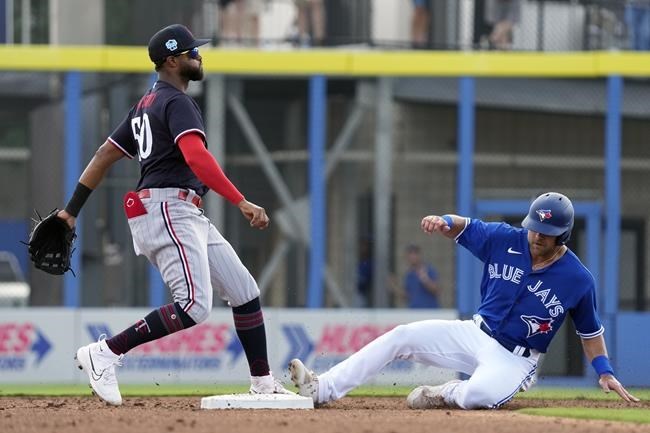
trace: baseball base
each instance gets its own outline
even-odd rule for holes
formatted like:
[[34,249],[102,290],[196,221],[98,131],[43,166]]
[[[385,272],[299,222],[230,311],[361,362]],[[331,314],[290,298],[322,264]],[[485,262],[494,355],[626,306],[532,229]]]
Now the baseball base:
[[310,398],[297,395],[275,394],[230,394],[226,395],[219,395],[204,397],[201,400],[201,409],[314,409],[313,400]]

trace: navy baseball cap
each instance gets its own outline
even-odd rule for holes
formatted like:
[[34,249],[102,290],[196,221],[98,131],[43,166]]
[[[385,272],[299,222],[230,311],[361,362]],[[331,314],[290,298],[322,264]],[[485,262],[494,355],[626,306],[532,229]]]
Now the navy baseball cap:
[[209,43],[211,39],[196,39],[187,27],[180,24],[173,24],[162,29],[152,36],[148,45],[148,51],[151,61],[156,64],[161,62],[168,57],[200,46]]

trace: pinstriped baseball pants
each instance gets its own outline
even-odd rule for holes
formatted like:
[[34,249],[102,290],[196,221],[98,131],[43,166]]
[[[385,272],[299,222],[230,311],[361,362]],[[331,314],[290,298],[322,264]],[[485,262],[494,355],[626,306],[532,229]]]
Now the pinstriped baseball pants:
[[144,255],[159,271],[164,281],[171,290],[173,302],[178,302],[187,314],[198,323],[207,319],[212,308],[213,290],[233,307],[244,304],[259,296],[260,292],[256,282],[230,245],[198,207],[190,202],[178,198],[179,188],[150,188],[151,197],[140,199],[148,213],[128,219],[132,235],[134,248],[137,255]]

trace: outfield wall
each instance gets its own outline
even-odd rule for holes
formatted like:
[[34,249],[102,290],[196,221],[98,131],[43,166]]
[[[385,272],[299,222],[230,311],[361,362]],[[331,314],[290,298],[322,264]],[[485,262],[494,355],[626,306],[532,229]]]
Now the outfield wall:
[[[102,334],[112,335],[149,313],[150,309],[94,309],[33,308],[29,309],[0,309],[0,383],[83,383],[86,378],[74,365],[73,358],[77,347],[95,340]],[[290,359],[297,357],[305,361],[308,366],[319,372],[342,360],[394,326],[418,320],[431,319],[454,319],[458,314],[453,310],[420,311],[404,310],[295,310],[268,308],[264,310],[271,369],[286,382],[286,365]],[[128,354],[117,374],[121,384],[182,383],[247,383],[248,371],[245,356],[233,328],[231,310],[227,308],[216,308],[208,321],[190,329],[138,347]],[[399,360],[390,365],[371,383],[380,384],[411,385],[424,382],[441,383],[453,377],[452,372]]]

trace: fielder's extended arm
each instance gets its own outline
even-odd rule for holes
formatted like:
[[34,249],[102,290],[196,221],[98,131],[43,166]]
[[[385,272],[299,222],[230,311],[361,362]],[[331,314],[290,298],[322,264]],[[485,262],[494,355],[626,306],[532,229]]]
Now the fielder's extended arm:
[[60,211],[57,216],[65,220],[70,227],[74,227],[76,218],[87,199],[95,188],[100,184],[109,168],[117,161],[124,157],[124,153],[107,140],[98,148],[93,157],[84,170],[81,176],[73,194],[64,210]]
[[207,186],[211,189],[224,197],[232,203],[238,206],[243,215],[249,222],[251,226],[261,229],[268,227],[269,223],[269,219],[264,209],[246,200],[243,196],[227,177],[214,157],[206,148],[201,135],[194,133],[188,133],[179,139],[178,144],[187,164],[197,177]]

